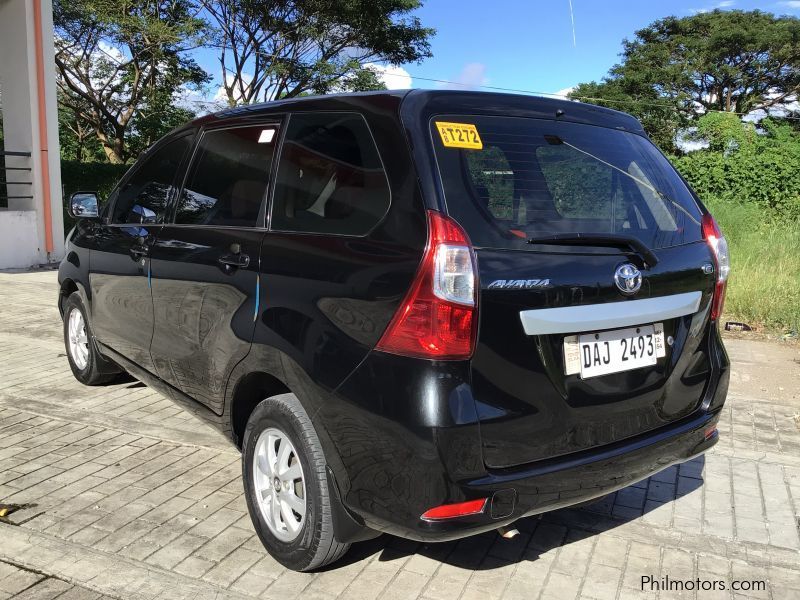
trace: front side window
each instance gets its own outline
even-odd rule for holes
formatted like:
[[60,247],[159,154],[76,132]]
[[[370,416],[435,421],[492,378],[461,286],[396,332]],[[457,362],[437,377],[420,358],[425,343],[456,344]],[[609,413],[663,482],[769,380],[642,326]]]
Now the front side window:
[[186,135],[163,145],[144,160],[117,192],[112,215],[112,223],[124,224],[162,223],[169,203],[175,191],[176,180],[180,166],[191,145],[192,135]]
[[353,113],[309,113],[291,115],[283,146],[274,193],[271,226],[272,230],[350,235],[363,235],[375,226],[387,212],[390,201],[390,192],[386,176],[374,141],[363,117]]
[[175,222],[181,224],[252,227],[257,225],[260,209],[266,194],[277,135],[276,125],[258,125],[205,132],[198,146],[177,206]]
[[[528,240],[560,234],[615,234],[635,237],[651,248],[661,248],[702,240],[699,208],[685,185],[670,164],[648,139],[636,134],[597,126],[550,120],[496,116],[448,116],[432,118],[431,133],[449,214],[461,223],[476,246],[536,251],[540,246],[528,244]],[[454,130],[475,128],[481,143],[462,143],[441,132],[442,123]]]

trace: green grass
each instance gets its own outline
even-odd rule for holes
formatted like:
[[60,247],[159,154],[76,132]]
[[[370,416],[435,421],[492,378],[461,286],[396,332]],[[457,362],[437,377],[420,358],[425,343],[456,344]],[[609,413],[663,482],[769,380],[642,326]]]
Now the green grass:
[[741,321],[758,328],[774,332],[797,332],[800,327],[800,219],[793,219],[765,216],[763,209],[751,204],[738,204],[707,198],[705,203],[716,219],[729,243],[731,258],[731,269],[722,322],[729,320]]

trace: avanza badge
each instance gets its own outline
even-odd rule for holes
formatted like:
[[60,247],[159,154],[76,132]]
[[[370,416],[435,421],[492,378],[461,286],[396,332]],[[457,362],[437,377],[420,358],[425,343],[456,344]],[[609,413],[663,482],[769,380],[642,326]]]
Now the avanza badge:
[[482,149],[483,145],[475,124],[444,122],[434,122],[445,147],[473,149]]

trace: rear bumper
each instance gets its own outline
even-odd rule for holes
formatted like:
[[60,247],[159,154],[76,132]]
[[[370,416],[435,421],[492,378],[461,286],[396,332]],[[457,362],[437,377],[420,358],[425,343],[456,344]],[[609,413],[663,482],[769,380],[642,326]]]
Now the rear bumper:
[[501,470],[490,470],[485,476],[459,484],[466,498],[490,498],[482,514],[444,521],[417,521],[395,531],[398,535],[422,541],[447,541],[494,529],[524,517],[573,505],[597,498],[642,480],[672,465],[684,462],[705,452],[718,441],[716,430],[709,436],[708,431],[716,425],[720,413],[704,413],[671,426],[597,451],[581,453],[566,460],[541,461],[532,466]]
[[[705,433],[716,424],[727,393],[729,373],[728,360],[715,328],[710,338],[712,373],[702,402],[693,413],[677,421],[614,443],[507,468],[486,467],[481,442],[481,424],[469,383],[469,364],[457,362],[422,364],[417,360],[392,357],[374,351],[328,400],[321,403],[314,420],[326,429],[330,442],[325,455],[333,458],[331,474],[345,513],[352,518],[353,525],[420,541],[444,541],[465,537],[500,527],[523,517],[585,502],[628,486],[670,466],[691,459],[715,445],[716,434],[708,438]],[[480,514],[439,521],[424,521],[420,516],[432,507],[488,497],[485,510]],[[374,382],[383,382],[377,391]]]

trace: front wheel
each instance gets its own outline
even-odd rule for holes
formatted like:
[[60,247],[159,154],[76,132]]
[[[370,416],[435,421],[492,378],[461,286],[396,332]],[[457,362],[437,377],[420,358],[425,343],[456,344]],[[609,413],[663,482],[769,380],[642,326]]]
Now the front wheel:
[[67,299],[64,305],[64,316],[63,329],[65,346],[70,367],[76,379],[86,385],[100,385],[113,380],[118,374],[118,370],[106,359],[99,352],[93,339],[85,308],[78,293],[74,292]]
[[337,561],[350,546],[337,542],[334,536],[331,509],[331,496],[325,471],[325,459],[319,439],[309,417],[294,394],[283,394],[261,401],[248,420],[243,439],[243,476],[247,505],[255,528],[263,544],[273,557],[286,567],[298,571],[309,571]]

